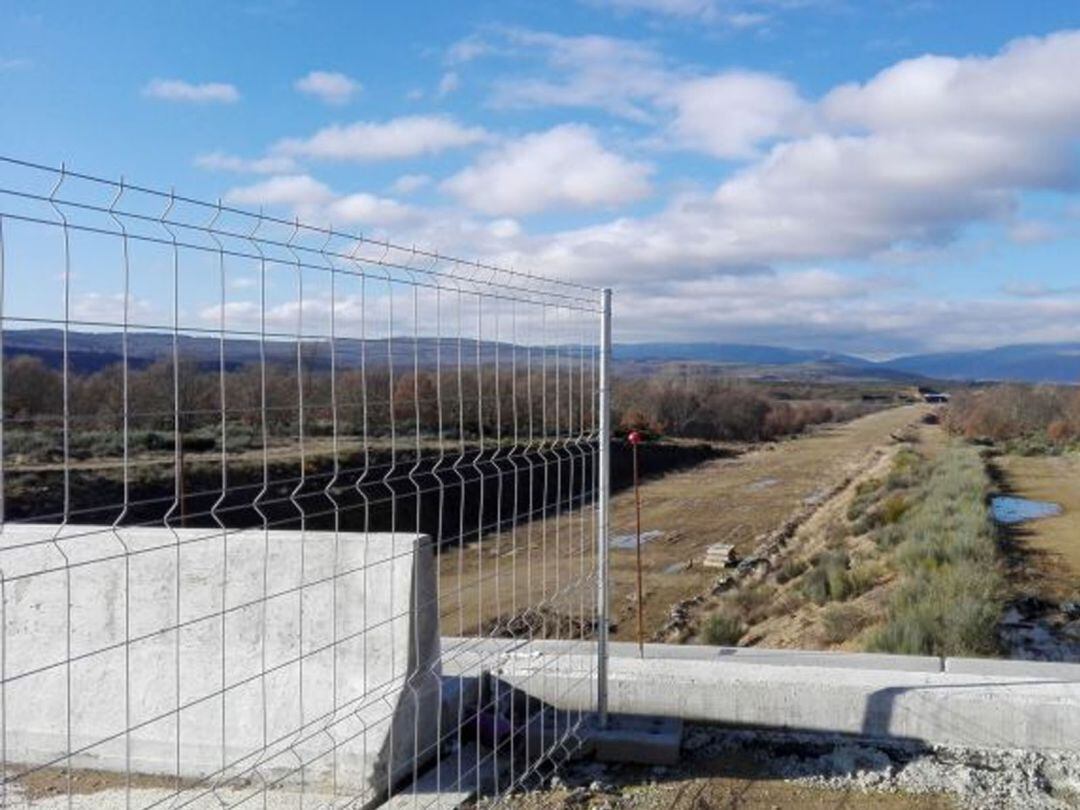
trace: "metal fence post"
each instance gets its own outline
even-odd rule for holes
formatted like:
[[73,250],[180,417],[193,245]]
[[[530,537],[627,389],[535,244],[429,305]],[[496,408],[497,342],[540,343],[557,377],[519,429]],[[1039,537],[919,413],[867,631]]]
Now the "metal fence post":
[[611,344],[611,288],[606,288],[602,290],[602,305],[599,398],[599,469],[597,518],[598,524],[597,621],[598,625],[597,708],[601,727],[606,727],[608,719],[608,646],[609,624],[609,521],[611,442],[610,372]]

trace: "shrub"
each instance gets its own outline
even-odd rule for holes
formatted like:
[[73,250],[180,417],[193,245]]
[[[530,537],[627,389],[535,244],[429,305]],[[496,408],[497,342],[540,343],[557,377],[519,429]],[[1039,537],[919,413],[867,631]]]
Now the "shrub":
[[788,590],[782,594],[771,603],[766,614],[771,617],[789,616],[801,608],[805,602],[805,598],[802,594],[795,590]]
[[907,509],[909,504],[903,496],[895,494],[887,498],[883,503],[880,510],[880,518],[881,525],[890,525],[898,522]]
[[799,577],[809,568],[809,564],[804,560],[788,560],[783,565],[777,575],[777,582],[780,584],[785,584]]
[[887,550],[894,548],[906,539],[906,534],[903,527],[894,524],[881,527],[879,530],[874,533],[873,538],[879,549]]
[[830,551],[822,554],[813,560],[811,569],[803,576],[801,588],[805,596],[819,605],[834,600],[843,600],[848,593],[847,572],[849,557],[845,551]]
[[772,585],[760,585],[755,587],[744,587],[736,589],[727,596],[727,601],[733,608],[732,612],[737,613],[748,624],[754,624],[763,618],[774,599],[777,590]]
[[847,520],[855,522],[864,516],[877,499],[882,483],[879,479],[871,479],[859,483],[856,488],[851,502],[847,510]]
[[801,590],[806,597],[817,604],[821,605],[831,601],[844,601],[857,597],[871,588],[879,578],[882,572],[879,567],[867,565],[851,570],[850,559],[846,552],[835,550],[823,553],[814,560],[811,569],[802,577]]
[[706,622],[704,630],[704,636],[706,643],[718,646],[735,646],[741,638],[745,631],[743,624],[738,617],[726,612],[720,612],[710,616]]
[[864,610],[853,605],[834,605],[827,606],[822,614],[823,630],[823,637],[826,642],[832,644],[839,644],[852,638],[868,625],[870,618]]

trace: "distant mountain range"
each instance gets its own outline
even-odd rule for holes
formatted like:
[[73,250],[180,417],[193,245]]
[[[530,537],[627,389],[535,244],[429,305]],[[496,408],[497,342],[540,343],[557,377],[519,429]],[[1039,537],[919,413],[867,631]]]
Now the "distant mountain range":
[[[626,369],[683,363],[727,366],[735,373],[762,378],[832,378],[911,380],[916,379],[1080,383],[1080,342],[1012,345],[983,350],[919,354],[879,362],[848,354],[749,344],[709,343],[635,343],[614,346],[615,365]],[[364,355],[370,363],[382,363],[391,352],[396,364],[411,363],[415,352],[420,365],[431,366],[437,358],[454,364],[459,347],[457,338],[420,338],[415,345],[411,336],[400,336],[389,341],[342,338],[335,343],[335,360],[339,368],[358,368]],[[123,358],[120,333],[70,331],[68,337],[68,354],[72,368],[85,374],[119,362]],[[4,330],[4,356],[33,355],[54,368],[61,364],[62,332],[54,329]],[[135,367],[172,357],[172,335],[167,332],[133,332],[128,334],[128,359]],[[221,348],[217,336],[181,335],[178,348],[184,359],[216,369]],[[235,368],[260,362],[260,343],[253,338],[229,338],[225,345],[226,366]],[[295,363],[295,343],[285,340],[267,341],[263,350],[270,363]],[[308,368],[329,368],[330,356],[326,342],[305,343]],[[507,360],[511,347],[486,341],[479,346],[482,363],[493,361],[497,349]],[[477,347],[475,340],[464,339],[460,347],[465,363],[476,363]]]
[[1080,382],[1080,343],[1037,343],[967,351],[908,355],[885,361],[874,361],[850,354],[725,343],[628,343],[615,348],[616,361],[663,363],[681,362],[712,363],[736,366],[775,367],[779,372],[796,367],[821,368],[823,373],[835,376],[928,379],[947,380],[1049,382]]
[[928,379],[967,381],[1008,381],[1080,383],[1080,343],[1056,343],[1012,345],[983,350],[923,354],[900,357],[885,361],[874,361],[846,354],[755,345],[711,343],[651,343],[617,345],[614,351],[615,360],[630,362],[693,362],[765,368],[774,367],[781,372],[792,367],[817,368],[833,376]]
[[873,362],[856,356],[811,350],[803,350],[750,344],[700,343],[641,343],[637,344],[619,344],[614,347],[614,359],[629,361],[689,361],[744,365],[785,365],[811,363],[831,363],[854,366],[875,366]]

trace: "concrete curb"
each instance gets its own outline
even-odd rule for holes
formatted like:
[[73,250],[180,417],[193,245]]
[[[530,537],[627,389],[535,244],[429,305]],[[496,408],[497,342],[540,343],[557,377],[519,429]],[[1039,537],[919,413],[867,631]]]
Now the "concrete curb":
[[[1080,735],[1080,665],[991,660],[916,658],[881,655],[649,645],[642,660],[635,645],[614,644],[610,664],[610,711],[775,729],[847,734],[877,740],[987,748],[1019,748],[1031,750],[1074,750]],[[457,656],[445,674],[467,674],[469,667],[494,654],[503,662],[496,675],[561,708],[588,709],[594,700],[596,662],[586,642],[443,639],[444,650],[467,642],[475,654]]]

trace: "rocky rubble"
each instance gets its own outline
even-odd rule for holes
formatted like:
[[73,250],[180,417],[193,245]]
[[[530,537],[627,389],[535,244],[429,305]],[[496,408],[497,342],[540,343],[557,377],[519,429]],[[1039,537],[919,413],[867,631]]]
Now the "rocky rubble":
[[[804,734],[723,729],[715,726],[688,725],[684,733],[681,761],[673,768],[609,765],[586,761],[571,762],[557,775],[513,797],[509,804],[516,807],[617,809],[660,806],[648,795],[666,782],[698,778],[707,773],[724,772],[724,763],[754,763],[743,776],[752,779],[779,779],[799,786],[865,794],[872,803],[874,794],[948,794],[965,810],[1064,810],[1080,807],[1080,752],[1044,753],[1002,750],[981,750],[896,744],[883,745],[846,738]],[[496,806],[482,800],[479,806]]]

